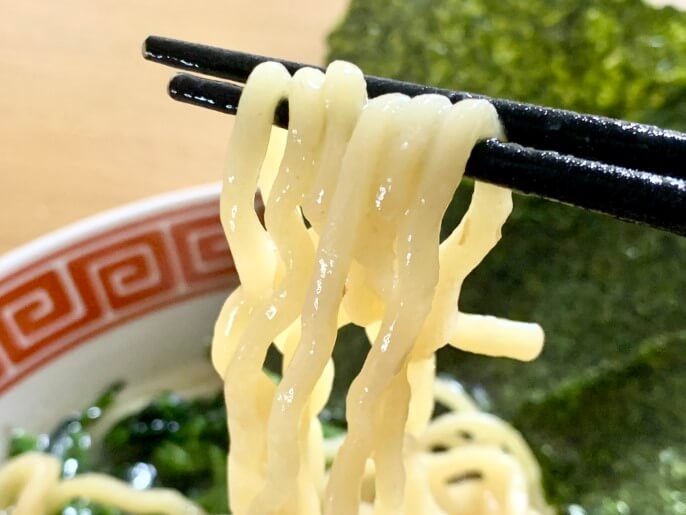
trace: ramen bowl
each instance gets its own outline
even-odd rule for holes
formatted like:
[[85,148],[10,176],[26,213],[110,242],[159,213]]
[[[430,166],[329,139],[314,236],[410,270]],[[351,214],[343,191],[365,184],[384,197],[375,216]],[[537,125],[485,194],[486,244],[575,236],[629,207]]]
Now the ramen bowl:
[[121,379],[131,386],[121,395],[145,399],[145,392],[173,386],[175,390],[188,391],[215,388],[218,383],[207,357],[207,346],[218,311],[228,292],[237,285],[237,276],[219,221],[218,184],[158,196],[100,214],[41,238],[0,258],[0,456],[4,456],[11,429],[18,426],[30,431],[43,431],[61,421],[67,413],[80,408],[106,387]]

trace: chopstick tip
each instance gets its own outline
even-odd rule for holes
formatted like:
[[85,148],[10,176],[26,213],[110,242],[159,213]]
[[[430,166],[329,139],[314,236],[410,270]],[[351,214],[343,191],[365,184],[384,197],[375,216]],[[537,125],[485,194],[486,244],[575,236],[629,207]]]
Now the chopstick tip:
[[177,98],[179,95],[179,90],[184,89],[184,85],[188,80],[188,75],[180,73],[178,73],[168,81],[167,90],[168,95],[172,98]]
[[151,44],[157,36],[150,35],[145,38],[142,44],[141,48],[141,52],[144,59],[148,60],[152,60],[152,54],[150,50]]

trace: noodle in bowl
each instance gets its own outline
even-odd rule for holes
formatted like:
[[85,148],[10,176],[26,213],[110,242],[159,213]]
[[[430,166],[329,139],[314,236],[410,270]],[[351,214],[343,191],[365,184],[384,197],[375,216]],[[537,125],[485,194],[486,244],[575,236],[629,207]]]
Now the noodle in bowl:
[[[512,208],[511,191],[477,182],[470,205],[457,229],[439,246],[440,220],[460,182],[472,147],[482,139],[504,136],[496,112],[486,100],[466,100],[453,105],[445,98],[426,94],[412,99],[396,93],[368,101],[363,76],[355,66],[337,61],[324,73],[306,67],[291,77],[281,65],[268,62],[255,68],[242,95],[222,188],[220,213],[223,231],[217,231],[216,211],[209,216],[215,229],[198,232],[215,238],[215,247],[198,244],[197,236],[178,234],[194,223],[162,224],[157,238],[139,230],[127,238],[140,253],[120,252],[126,267],[95,289],[93,310],[111,320],[127,292],[135,299],[149,292],[162,296],[142,305],[150,309],[206,294],[222,280],[223,289],[241,279],[220,310],[212,344],[212,365],[223,382],[231,442],[228,473],[231,508],[237,515],[332,515],[373,514],[543,515],[551,512],[544,500],[538,463],[521,435],[505,421],[479,410],[456,382],[435,378],[435,350],[446,344],[485,355],[531,361],[543,346],[543,333],[539,325],[458,312],[461,283],[497,243]],[[0,507],[14,504],[17,515],[51,512],[77,495],[137,513],[201,513],[201,509],[174,491],[163,489],[138,490],[100,473],[59,479],[59,462],[45,454],[29,453],[9,461],[0,471]],[[330,394],[334,371],[331,359],[337,328],[351,322],[364,328],[373,345],[347,396],[347,435],[325,443],[318,416]],[[283,355],[282,377],[277,385],[262,371],[267,349],[273,343]],[[82,264],[81,252],[71,249],[75,261],[65,268],[75,276],[99,277],[110,265]],[[274,109],[283,97],[289,100],[290,122],[288,132],[271,128]],[[258,188],[265,200],[264,227],[252,203]],[[230,262],[217,248],[224,234],[233,252]],[[45,316],[30,295],[29,320]],[[432,420],[435,403],[444,405],[448,412]],[[61,280],[65,267],[57,258],[55,276]],[[7,346],[5,362],[19,353]],[[66,343],[54,352],[58,354],[78,343]],[[157,255],[170,262],[154,267]],[[162,281],[159,286],[135,267]],[[196,261],[211,257],[215,265]]]
[[97,392],[122,379],[133,387],[126,397],[135,400],[159,389],[172,388],[201,393],[218,386],[202,345],[187,344],[206,341],[224,297],[238,282],[221,230],[218,207],[219,185],[208,185],[145,199],[84,220],[39,239],[0,257],[0,439],[0,455],[4,458],[11,429],[18,426],[34,432],[43,432],[59,423],[67,413],[82,408],[89,392]]

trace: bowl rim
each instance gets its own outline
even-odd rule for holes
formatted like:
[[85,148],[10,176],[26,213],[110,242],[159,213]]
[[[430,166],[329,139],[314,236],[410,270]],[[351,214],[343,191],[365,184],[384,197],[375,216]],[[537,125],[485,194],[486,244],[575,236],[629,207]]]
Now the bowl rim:
[[[169,260],[169,254],[182,249],[168,236],[160,236],[160,231],[168,233],[176,227],[196,222],[211,224],[216,238],[223,232],[219,224],[219,201],[220,183],[210,183],[148,197],[93,215],[46,234],[0,256],[0,300],[35,279],[48,273],[66,275],[71,285],[83,284],[92,289],[99,278],[74,279],[66,268],[69,264],[80,260],[83,254],[77,254],[85,248],[87,257],[100,247],[105,248],[131,238],[131,234],[154,232],[162,241],[163,262]],[[167,306],[219,291],[228,291],[237,285],[237,277],[230,254],[224,268],[203,276],[187,277],[187,265],[177,258],[172,258],[171,286],[166,284],[161,295],[153,294],[148,301],[134,300],[132,305],[112,311],[114,305],[107,306],[108,300],[96,300],[92,309],[80,291],[69,294],[70,311],[74,305],[85,306],[85,317],[77,318],[75,323],[29,342],[16,339],[33,338],[39,329],[25,337],[7,333],[9,325],[2,323],[7,341],[0,341],[0,397],[58,357],[75,349],[98,335]],[[52,294],[48,293],[48,304],[53,307]],[[94,309],[96,315],[88,317]],[[39,283],[37,290],[44,289]]]
[[220,183],[214,182],[162,193],[125,203],[119,206],[90,215],[39,236],[0,255],[0,281],[5,280],[20,268],[41,260],[62,248],[104,233],[123,225],[170,211],[218,198],[220,191]]

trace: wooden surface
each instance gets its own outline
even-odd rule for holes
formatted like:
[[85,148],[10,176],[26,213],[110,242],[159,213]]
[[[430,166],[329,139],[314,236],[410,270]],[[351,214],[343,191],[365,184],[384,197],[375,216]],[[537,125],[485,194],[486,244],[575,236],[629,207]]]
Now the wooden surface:
[[97,212],[149,195],[216,180],[220,177],[231,118],[175,103],[166,96],[166,82],[174,71],[143,61],[140,49],[146,34],[157,34],[308,62],[322,62],[325,50],[324,37],[343,13],[346,0],[132,0],[0,0],[0,253],[65,224]]

